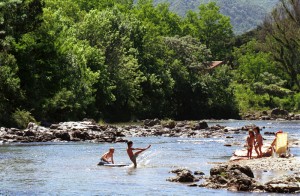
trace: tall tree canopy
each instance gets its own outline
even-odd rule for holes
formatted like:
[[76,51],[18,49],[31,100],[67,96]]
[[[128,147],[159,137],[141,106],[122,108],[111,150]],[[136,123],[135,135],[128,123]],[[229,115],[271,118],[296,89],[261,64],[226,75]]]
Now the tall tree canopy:
[[289,83],[295,90],[300,91],[300,45],[300,0],[280,0],[280,4],[278,6],[267,19],[264,24],[264,32],[265,34],[264,39],[266,40],[267,46],[266,50],[271,51],[272,55],[274,59],[278,64],[286,73],[289,78]]

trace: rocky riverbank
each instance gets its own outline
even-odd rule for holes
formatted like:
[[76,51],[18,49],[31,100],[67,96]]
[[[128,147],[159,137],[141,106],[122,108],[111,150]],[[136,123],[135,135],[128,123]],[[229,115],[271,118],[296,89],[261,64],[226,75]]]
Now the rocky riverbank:
[[[86,141],[98,143],[103,142],[127,142],[126,137],[172,137],[195,138],[223,138],[228,139],[228,143],[224,144],[224,146],[241,146],[242,144],[238,142],[232,142],[231,140],[234,134],[247,134],[248,129],[256,126],[254,125],[246,125],[239,127],[227,127],[217,124],[210,126],[204,121],[181,121],[177,122],[172,120],[162,121],[157,119],[147,120],[144,121],[138,125],[100,125],[89,119],[84,119],[83,121],[73,122],[63,122],[46,127],[40,126],[34,123],[29,123],[27,129],[21,129],[0,127],[0,144],[18,142],[22,143],[35,142],[49,142],[70,141],[74,142],[81,141]],[[299,147],[299,139],[290,138],[289,145],[292,147]],[[265,132],[264,135],[275,135],[275,132]]]
[[225,164],[232,165],[238,164],[242,166],[247,166],[251,168],[253,170],[270,171],[289,171],[300,172],[300,158],[294,157],[283,158],[277,157],[279,158],[269,157],[262,157],[264,158],[254,159],[245,160],[233,161]]
[[[199,172],[194,172],[194,176],[191,170],[185,169],[177,169],[170,172],[177,174],[175,175],[177,176],[168,178],[167,180],[173,182],[188,183],[188,187],[189,186],[197,187],[196,186],[214,189],[226,189],[230,191],[260,192],[292,193],[300,193],[300,181],[299,162],[294,159],[286,159],[283,161],[284,160],[279,158],[275,159],[270,159],[266,161],[271,163],[263,166],[257,166],[265,160],[261,159],[256,159],[259,161],[253,161],[248,167],[247,161],[236,163],[238,162],[226,164],[221,165],[211,168],[209,176],[205,176],[201,175],[198,177]],[[283,169],[291,170],[289,168],[294,168],[297,172],[287,175],[279,176],[265,183],[262,183],[258,180],[255,177],[251,167],[256,168],[268,170],[271,169],[282,169],[279,167],[284,167]],[[283,162],[287,165],[285,167]],[[199,185],[196,183],[200,181]]]
[[247,120],[276,120],[280,121],[289,120],[300,120],[300,114],[291,113],[286,110],[275,108],[273,109],[268,111],[264,111],[260,112],[249,113],[242,115],[242,119]]
[[53,124],[49,127],[39,126],[31,122],[26,129],[22,130],[14,128],[8,128],[0,127],[0,143],[9,143],[18,142],[22,143],[35,142],[48,142],[71,141],[79,141],[102,142],[123,142],[122,136],[124,137],[117,127],[105,125],[102,126],[97,124],[91,120],[87,120],[79,122],[64,122],[57,124]]
[[44,127],[30,122],[26,129],[7,128],[1,127],[0,130],[0,143],[6,143],[19,142],[23,143],[28,142],[45,142],[72,141],[74,142],[79,141],[102,142],[122,142],[126,141],[125,137],[147,137],[151,136],[178,137],[191,137],[195,138],[224,137],[225,135],[242,133],[250,127],[225,127],[217,124],[213,126],[209,127],[205,121],[188,121],[176,122],[171,120],[162,122],[156,118],[152,120],[146,120],[140,125],[122,125],[118,126],[114,125],[100,125],[91,120],[85,120],[78,122],[64,122],[56,124],[53,124],[49,127]]

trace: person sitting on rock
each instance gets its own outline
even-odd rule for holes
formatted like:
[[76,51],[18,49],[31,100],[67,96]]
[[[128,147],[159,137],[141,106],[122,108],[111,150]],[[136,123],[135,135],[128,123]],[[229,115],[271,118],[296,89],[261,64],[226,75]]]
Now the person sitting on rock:
[[[284,132],[281,130],[277,131],[275,134],[275,138],[271,144],[272,145],[268,148],[271,150],[271,155],[277,156],[275,155],[276,151],[276,146],[278,133],[279,134]],[[283,157],[287,157],[291,156],[289,151],[290,151],[289,147],[288,146],[288,140],[287,143],[286,152],[284,153],[282,153],[278,156]]]
[[250,129],[249,131],[249,135],[246,140],[247,146],[247,158],[250,159],[252,158],[252,151],[254,144],[255,140],[255,136],[253,130]]
[[99,164],[101,165],[106,164],[110,164],[110,163],[114,164],[113,156],[114,152],[114,148],[112,147],[111,147],[108,152],[107,152],[101,156],[101,162]]
[[255,150],[257,154],[257,158],[261,158],[263,155],[262,153],[263,139],[260,133],[259,127],[255,127],[254,129],[255,133]]

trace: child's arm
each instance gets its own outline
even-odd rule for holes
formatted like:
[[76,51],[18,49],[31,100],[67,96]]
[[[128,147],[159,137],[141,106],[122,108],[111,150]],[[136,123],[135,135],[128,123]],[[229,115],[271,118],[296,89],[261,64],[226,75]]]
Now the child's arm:
[[133,150],[144,150],[144,148],[130,148]]
[[108,162],[107,158],[106,157],[106,156],[108,152],[104,153],[101,157],[101,159],[102,159]]
[[112,164],[114,164],[113,154],[112,153],[111,160]]

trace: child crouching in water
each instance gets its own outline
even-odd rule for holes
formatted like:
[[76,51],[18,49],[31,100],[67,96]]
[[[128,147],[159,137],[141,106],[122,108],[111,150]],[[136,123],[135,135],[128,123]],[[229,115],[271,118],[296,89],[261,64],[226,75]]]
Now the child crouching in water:
[[246,140],[247,146],[247,158],[250,159],[252,158],[252,151],[254,144],[255,140],[255,136],[253,131],[251,130],[249,130],[249,135]]
[[101,157],[101,163],[100,161],[99,165],[108,164],[114,164],[113,153],[114,155],[114,149],[115,148],[111,147],[108,152],[104,153]]

